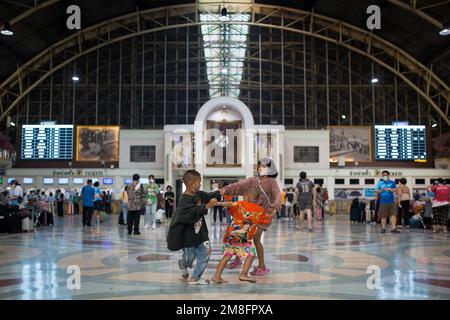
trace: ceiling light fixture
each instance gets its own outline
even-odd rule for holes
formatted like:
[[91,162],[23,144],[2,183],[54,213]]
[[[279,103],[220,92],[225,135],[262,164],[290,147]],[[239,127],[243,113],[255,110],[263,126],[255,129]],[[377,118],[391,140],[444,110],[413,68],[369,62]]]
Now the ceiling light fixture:
[[72,78],[73,81],[78,81],[81,79],[77,76],[75,74]]
[[450,28],[449,24],[445,24],[444,23],[443,28],[439,33],[441,36],[445,36],[450,35]]
[[12,30],[11,29],[10,23],[9,22],[5,22],[3,29],[3,30],[0,31],[1,34],[8,36],[12,36],[14,34]]
[[371,83],[378,83],[379,81],[379,79],[377,78],[372,78],[371,81]]

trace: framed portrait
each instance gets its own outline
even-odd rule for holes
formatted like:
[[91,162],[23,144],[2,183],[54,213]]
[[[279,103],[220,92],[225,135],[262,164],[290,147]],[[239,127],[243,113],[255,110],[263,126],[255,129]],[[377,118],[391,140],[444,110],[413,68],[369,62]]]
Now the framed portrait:
[[276,159],[274,152],[274,142],[276,137],[270,132],[257,132],[254,137],[254,162],[255,164],[261,159],[265,158]]
[[[207,156],[207,166],[214,167],[236,167],[241,166],[241,151],[244,146],[243,142],[243,138],[240,134],[240,130],[242,127],[242,121],[207,121],[207,127],[208,131],[206,145],[207,148],[204,150],[209,150],[208,146],[215,148],[211,152],[207,151],[206,158]],[[221,155],[216,154],[216,150],[220,150]],[[233,141],[229,140],[233,138]]]
[[372,128],[369,126],[329,126],[330,134],[330,160],[333,162],[340,162],[344,160],[347,162],[372,162],[372,142],[371,138]]
[[194,137],[193,133],[174,133],[172,136],[172,164],[173,169],[181,169],[186,170],[194,168]]
[[76,161],[119,161],[119,136],[120,126],[77,126],[77,144]]

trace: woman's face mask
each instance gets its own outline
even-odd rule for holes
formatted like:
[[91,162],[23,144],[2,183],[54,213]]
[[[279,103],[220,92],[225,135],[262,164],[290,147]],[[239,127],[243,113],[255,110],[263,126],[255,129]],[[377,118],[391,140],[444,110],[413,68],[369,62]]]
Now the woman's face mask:
[[389,180],[389,176],[383,175],[383,179],[384,181],[388,181]]

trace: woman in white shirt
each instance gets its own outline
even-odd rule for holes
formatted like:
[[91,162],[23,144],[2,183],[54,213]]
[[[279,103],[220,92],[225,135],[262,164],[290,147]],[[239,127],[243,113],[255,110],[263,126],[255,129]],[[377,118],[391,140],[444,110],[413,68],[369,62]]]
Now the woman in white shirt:
[[10,205],[12,206],[16,206],[18,207],[23,200],[23,190],[21,186],[17,180],[14,180],[12,183],[12,187],[10,199]]

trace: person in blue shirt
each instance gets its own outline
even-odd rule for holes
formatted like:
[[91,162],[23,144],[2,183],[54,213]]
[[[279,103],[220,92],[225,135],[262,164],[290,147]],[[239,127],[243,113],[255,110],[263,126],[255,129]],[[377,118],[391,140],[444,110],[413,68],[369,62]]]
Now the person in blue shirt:
[[83,207],[83,226],[91,226],[91,221],[93,213],[94,205],[95,190],[92,186],[92,181],[93,180],[89,179],[87,181],[87,185],[82,188],[80,197],[82,201]]
[[380,206],[379,213],[381,218],[381,222],[382,226],[381,233],[386,233],[386,226],[387,218],[389,217],[392,228],[391,233],[400,233],[396,228],[396,222],[397,208],[395,202],[395,196],[397,192],[397,187],[394,181],[390,180],[389,177],[390,173],[386,169],[382,173],[382,180],[378,182],[375,189],[378,196],[380,200]]

